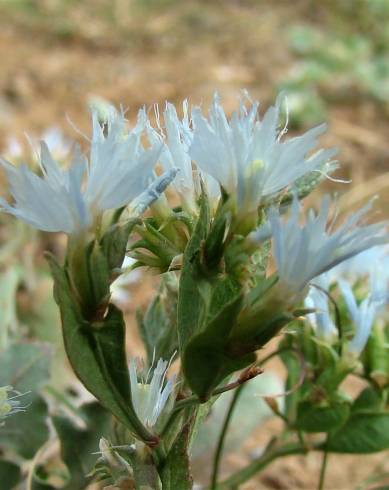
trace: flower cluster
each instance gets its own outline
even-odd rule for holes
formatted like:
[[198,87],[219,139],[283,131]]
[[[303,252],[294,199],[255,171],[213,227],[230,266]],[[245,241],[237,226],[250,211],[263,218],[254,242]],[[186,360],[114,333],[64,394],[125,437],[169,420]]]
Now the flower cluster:
[[[68,234],[76,234],[92,226],[105,210],[116,209],[127,205],[136,198],[141,199],[142,208],[160,195],[155,192],[147,195],[148,188],[155,181],[154,168],[161,150],[161,145],[156,144],[147,149],[143,147],[141,140],[146,124],[146,117],[143,110],[139,112],[137,125],[131,130],[127,131],[124,115],[112,109],[108,114],[106,122],[101,126],[96,111],[92,115],[92,124],[93,128],[89,162],[77,147],[74,152],[71,164],[68,169],[61,168],[52,156],[45,141],[41,143],[40,156],[41,177],[32,172],[24,165],[17,167],[2,159],[2,164],[8,177],[10,192],[15,201],[13,205],[8,204],[4,199],[0,199],[0,206],[5,210],[40,230],[54,232],[62,231]],[[162,182],[162,191],[176,173],[169,173]]]
[[[354,327],[354,336],[346,346],[346,351],[350,354],[358,357],[365,348],[374,325],[385,312],[384,305],[389,303],[389,251],[387,246],[378,246],[365,251],[344,262],[330,271],[321,275],[314,279],[305,303],[306,307],[316,309],[316,313],[308,315],[318,337],[331,344],[338,335],[329,306],[329,291],[332,286],[337,287],[345,304],[347,313]],[[365,283],[367,278],[367,289],[364,285],[363,299],[358,301],[355,291],[355,287],[361,280]]]
[[[312,211],[308,214],[306,222],[303,226],[299,226],[299,203],[297,199],[292,202],[290,219],[283,223],[278,211],[270,209],[269,216],[273,240],[274,254],[278,270],[279,282],[283,292],[288,291],[293,291],[298,295],[312,279],[334,267],[338,264],[373,246],[388,242],[388,234],[385,230],[385,224],[380,223],[358,226],[370,208],[370,203],[348,218],[344,223],[331,233],[331,229],[328,228],[330,201],[329,197],[325,196],[322,201],[318,215]],[[332,221],[331,226],[335,225]]]

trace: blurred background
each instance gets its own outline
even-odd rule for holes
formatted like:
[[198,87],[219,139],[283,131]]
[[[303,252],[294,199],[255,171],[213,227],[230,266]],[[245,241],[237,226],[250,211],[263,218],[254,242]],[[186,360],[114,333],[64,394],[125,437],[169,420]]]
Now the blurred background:
[[[104,100],[129,108],[129,118],[134,118],[140,106],[169,101],[177,103],[188,97],[191,103],[208,104],[215,89],[220,93],[227,111],[235,110],[240,90],[248,89],[252,97],[261,101],[263,110],[273,102],[277,93],[287,91],[289,107],[290,134],[327,120],[330,128],[322,144],[337,146],[342,167],[335,176],[353,181],[349,184],[328,183],[323,187],[343,195],[339,200],[345,210],[378,193],[380,197],[375,209],[389,217],[389,0],[225,0],[0,0],[0,152],[12,161],[33,159],[25,134],[32,139],[47,138],[58,159],[63,158],[74,139],[82,140],[81,133],[89,134],[88,105]],[[50,342],[61,352],[57,311],[51,299],[51,282],[41,255],[42,249],[51,248],[61,252],[61,240],[36,233],[2,215],[0,219],[0,260],[3,309],[0,315],[0,347],[6,347],[8,338],[37,339]],[[316,484],[320,460],[313,454],[306,458],[291,458],[272,467],[245,489],[312,489]],[[382,468],[383,454],[369,457],[340,457],[332,461],[327,483],[329,489],[352,489],[375,468]],[[154,278],[147,276],[140,287],[131,280],[120,300],[127,310],[129,329],[134,330],[134,309],[146,305],[153,291]],[[263,431],[258,429],[247,445],[230,456],[227,465],[240,465],[263,441]],[[58,384],[65,383],[60,354],[50,373]],[[7,192],[1,183],[1,196]]]
[[[66,120],[65,114],[83,131],[89,131],[87,104],[97,96],[130,109],[129,116],[135,116],[139,106],[169,101],[179,102],[188,96],[193,103],[208,103],[215,89],[222,95],[226,109],[234,109],[240,90],[245,88],[266,107],[280,90],[285,90],[288,95],[291,129],[305,128],[326,120],[331,127],[325,143],[339,146],[343,178],[352,178],[354,186],[363,183],[360,198],[381,189],[388,193],[388,171],[389,61],[389,0],[304,0],[271,2],[266,0],[83,0],[0,0],[1,33],[0,38],[0,146],[9,145],[9,137],[23,139],[23,132],[38,138],[49,128],[58,127],[70,138],[77,136]],[[374,179],[370,187],[366,187],[366,179]]]

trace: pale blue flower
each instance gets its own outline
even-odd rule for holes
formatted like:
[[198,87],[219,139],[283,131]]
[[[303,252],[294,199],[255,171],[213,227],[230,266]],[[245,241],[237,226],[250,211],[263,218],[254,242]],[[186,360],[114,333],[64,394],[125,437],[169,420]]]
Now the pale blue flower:
[[370,295],[367,297],[358,305],[351,286],[347,281],[340,279],[338,283],[347,307],[350,316],[355,328],[355,334],[354,336],[347,346],[347,351],[358,356],[362,352],[365,347],[378,311],[382,306],[382,302],[374,300]]
[[327,271],[341,262],[369,248],[389,241],[389,234],[386,230],[387,223],[383,222],[362,226],[358,226],[362,219],[371,207],[371,203],[353,214],[340,226],[331,233],[327,226],[330,203],[330,196],[325,196],[322,201],[320,212],[316,215],[312,210],[308,214],[305,225],[299,225],[300,207],[296,197],[292,203],[290,216],[288,220],[283,221],[278,211],[274,208],[269,211],[269,217],[273,238],[273,248],[279,276],[279,285],[286,291],[294,292],[298,295],[313,278]]
[[[147,119],[143,110],[139,113],[137,125],[130,131],[126,131],[126,121],[122,113],[112,110],[104,126],[100,126],[96,112],[92,114],[93,130],[89,162],[77,149],[74,153],[73,161],[69,169],[62,169],[53,158],[46,144],[42,142],[41,146],[40,161],[42,176],[36,175],[25,166],[16,167],[5,161],[1,161],[8,177],[10,192],[15,202],[11,206],[4,199],[0,199],[0,206],[5,210],[40,230],[54,232],[62,231],[68,234],[74,234],[90,227],[96,218],[106,210],[119,208],[127,205],[137,197],[146,191],[155,178],[153,170],[161,150],[161,145],[154,145],[146,150],[140,141],[146,125]],[[169,174],[172,179],[174,174]]]
[[160,127],[159,114],[156,109],[157,121],[160,130],[158,131],[148,125],[148,135],[152,144],[158,144],[158,142],[164,142],[160,157],[160,161],[164,170],[179,169],[179,173],[173,182],[172,187],[180,197],[184,209],[192,213],[196,213],[197,209],[196,203],[201,191],[200,179],[202,181],[209,196],[211,201],[217,201],[220,195],[220,189],[217,181],[194,165],[193,167],[189,151],[193,138],[193,133],[187,99],[182,104],[183,119],[179,119],[176,109],[173,104],[167,103],[163,115],[163,128]]
[[175,386],[175,376],[172,376],[170,379],[166,380],[169,363],[159,358],[156,366],[153,371],[153,374],[149,382],[149,372],[143,383],[138,381],[136,361],[131,359],[129,368],[130,372],[131,390],[132,401],[137,415],[143,424],[151,428],[156,424],[159,417],[167,405]]
[[[329,278],[331,283],[337,282],[339,278],[345,278],[353,283],[362,278],[365,277],[378,274],[381,279],[382,283],[389,281],[389,246],[387,244],[379,246],[373,247],[358,254],[350,259],[348,259],[332,269],[329,274]],[[378,277],[374,278],[377,287]],[[379,269],[380,270],[374,273],[375,269]]]
[[316,309],[315,313],[306,315],[314,327],[317,337],[326,341],[332,341],[337,335],[337,329],[331,317],[329,306],[329,300],[328,295],[324,292],[329,290],[329,282],[327,274],[323,274],[313,280],[307,296],[304,302],[306,307]]
[[233,114],[229,121],[226,116],[218,96],[215,95],[208,118],[204,117],[200,108],[193,108],[192,113],[194,135],[189,151],[192,158],[202,171],[214,177],[230,195],[235,196],[237,208],[243,215],[255,211],[264,198],[271,196],[283,190],[307,173],[316,170],[321,172],[336,153],[335,149],[321,150],[312,153],[317,144],[317,137],[326,131],[326,126],[322,125],[312,129],[301,136],[288,139],[285,141],[281,139],[286,129],[280,130],[278,126],[280,113],[281,97],[278,98],[276,104],[267,111],[261,121],[258,116],[258,103],[254,101],[248,109],[242,102],[239,111]]

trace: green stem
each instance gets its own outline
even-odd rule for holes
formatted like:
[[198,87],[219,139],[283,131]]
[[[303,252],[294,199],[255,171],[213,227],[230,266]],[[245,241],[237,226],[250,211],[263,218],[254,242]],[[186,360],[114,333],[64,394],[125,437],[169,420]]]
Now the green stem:
[[276,459],[292,455],[303,454],[306,452],[306,448],[299,443],[291,443],[277,448],[270,447],[271,449],[258,458],[253,461],[247,466],[231,476],[216,486],[215,489],[220,490],[230,490],[237,487],[250,479]]
[[318,486],[318,490],[324,490],[325,476],[327,467],[328,459],[327,440],[323,451],[322,463],[321,466],[319,482]]
[[[214,458],[212,478],[211,481],[211,489],[217,489],[217,479],[219,471],[221,457],[222,455],[225,438],[227,434],[229,424],[231,420],[235,406],[242,391],[245,384],[241,384],[236,390],[232,399],[222,427],[217,446]],[[261,366],[268,362],[271,359],[285,350],[289,350],[289,348],[284,348],[274,351],[258,362],[257,366]],[[280,413],[276,414],[281,417],[288,426],[289,420]]]
[[219,471],[221,459],[223,451],[224,444],[227,433],[228,427],[234,411],[236,404],[243,389],[245,385],[241,384],[235,391],[228,410],[222,427],[217,446],[214,457],[213,465],[213,469],[211,483],[211,490],[215,490],[217,487],[217,482]]

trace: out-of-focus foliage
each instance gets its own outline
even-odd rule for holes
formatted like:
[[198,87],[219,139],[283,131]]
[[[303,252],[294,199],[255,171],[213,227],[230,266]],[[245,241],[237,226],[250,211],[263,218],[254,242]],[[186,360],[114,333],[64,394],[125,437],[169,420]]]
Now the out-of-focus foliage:
[[389,96],[389,63],[388,59],[389,41],[389,3],[385,0],[375,2],[362,0],[352,2],[347,0],[342,2],[321,2],[328,5],[328,19],[325,23],[293,25],[288,31],[290,49],[297,57],[296,63],[291,70],[289,78],[278,86],[288,92],[293,124],[298,125],[317,122],[326,117],[326,107],[333,104],[353,104],[368,100],[375,102],[378,108],[387,113]]

